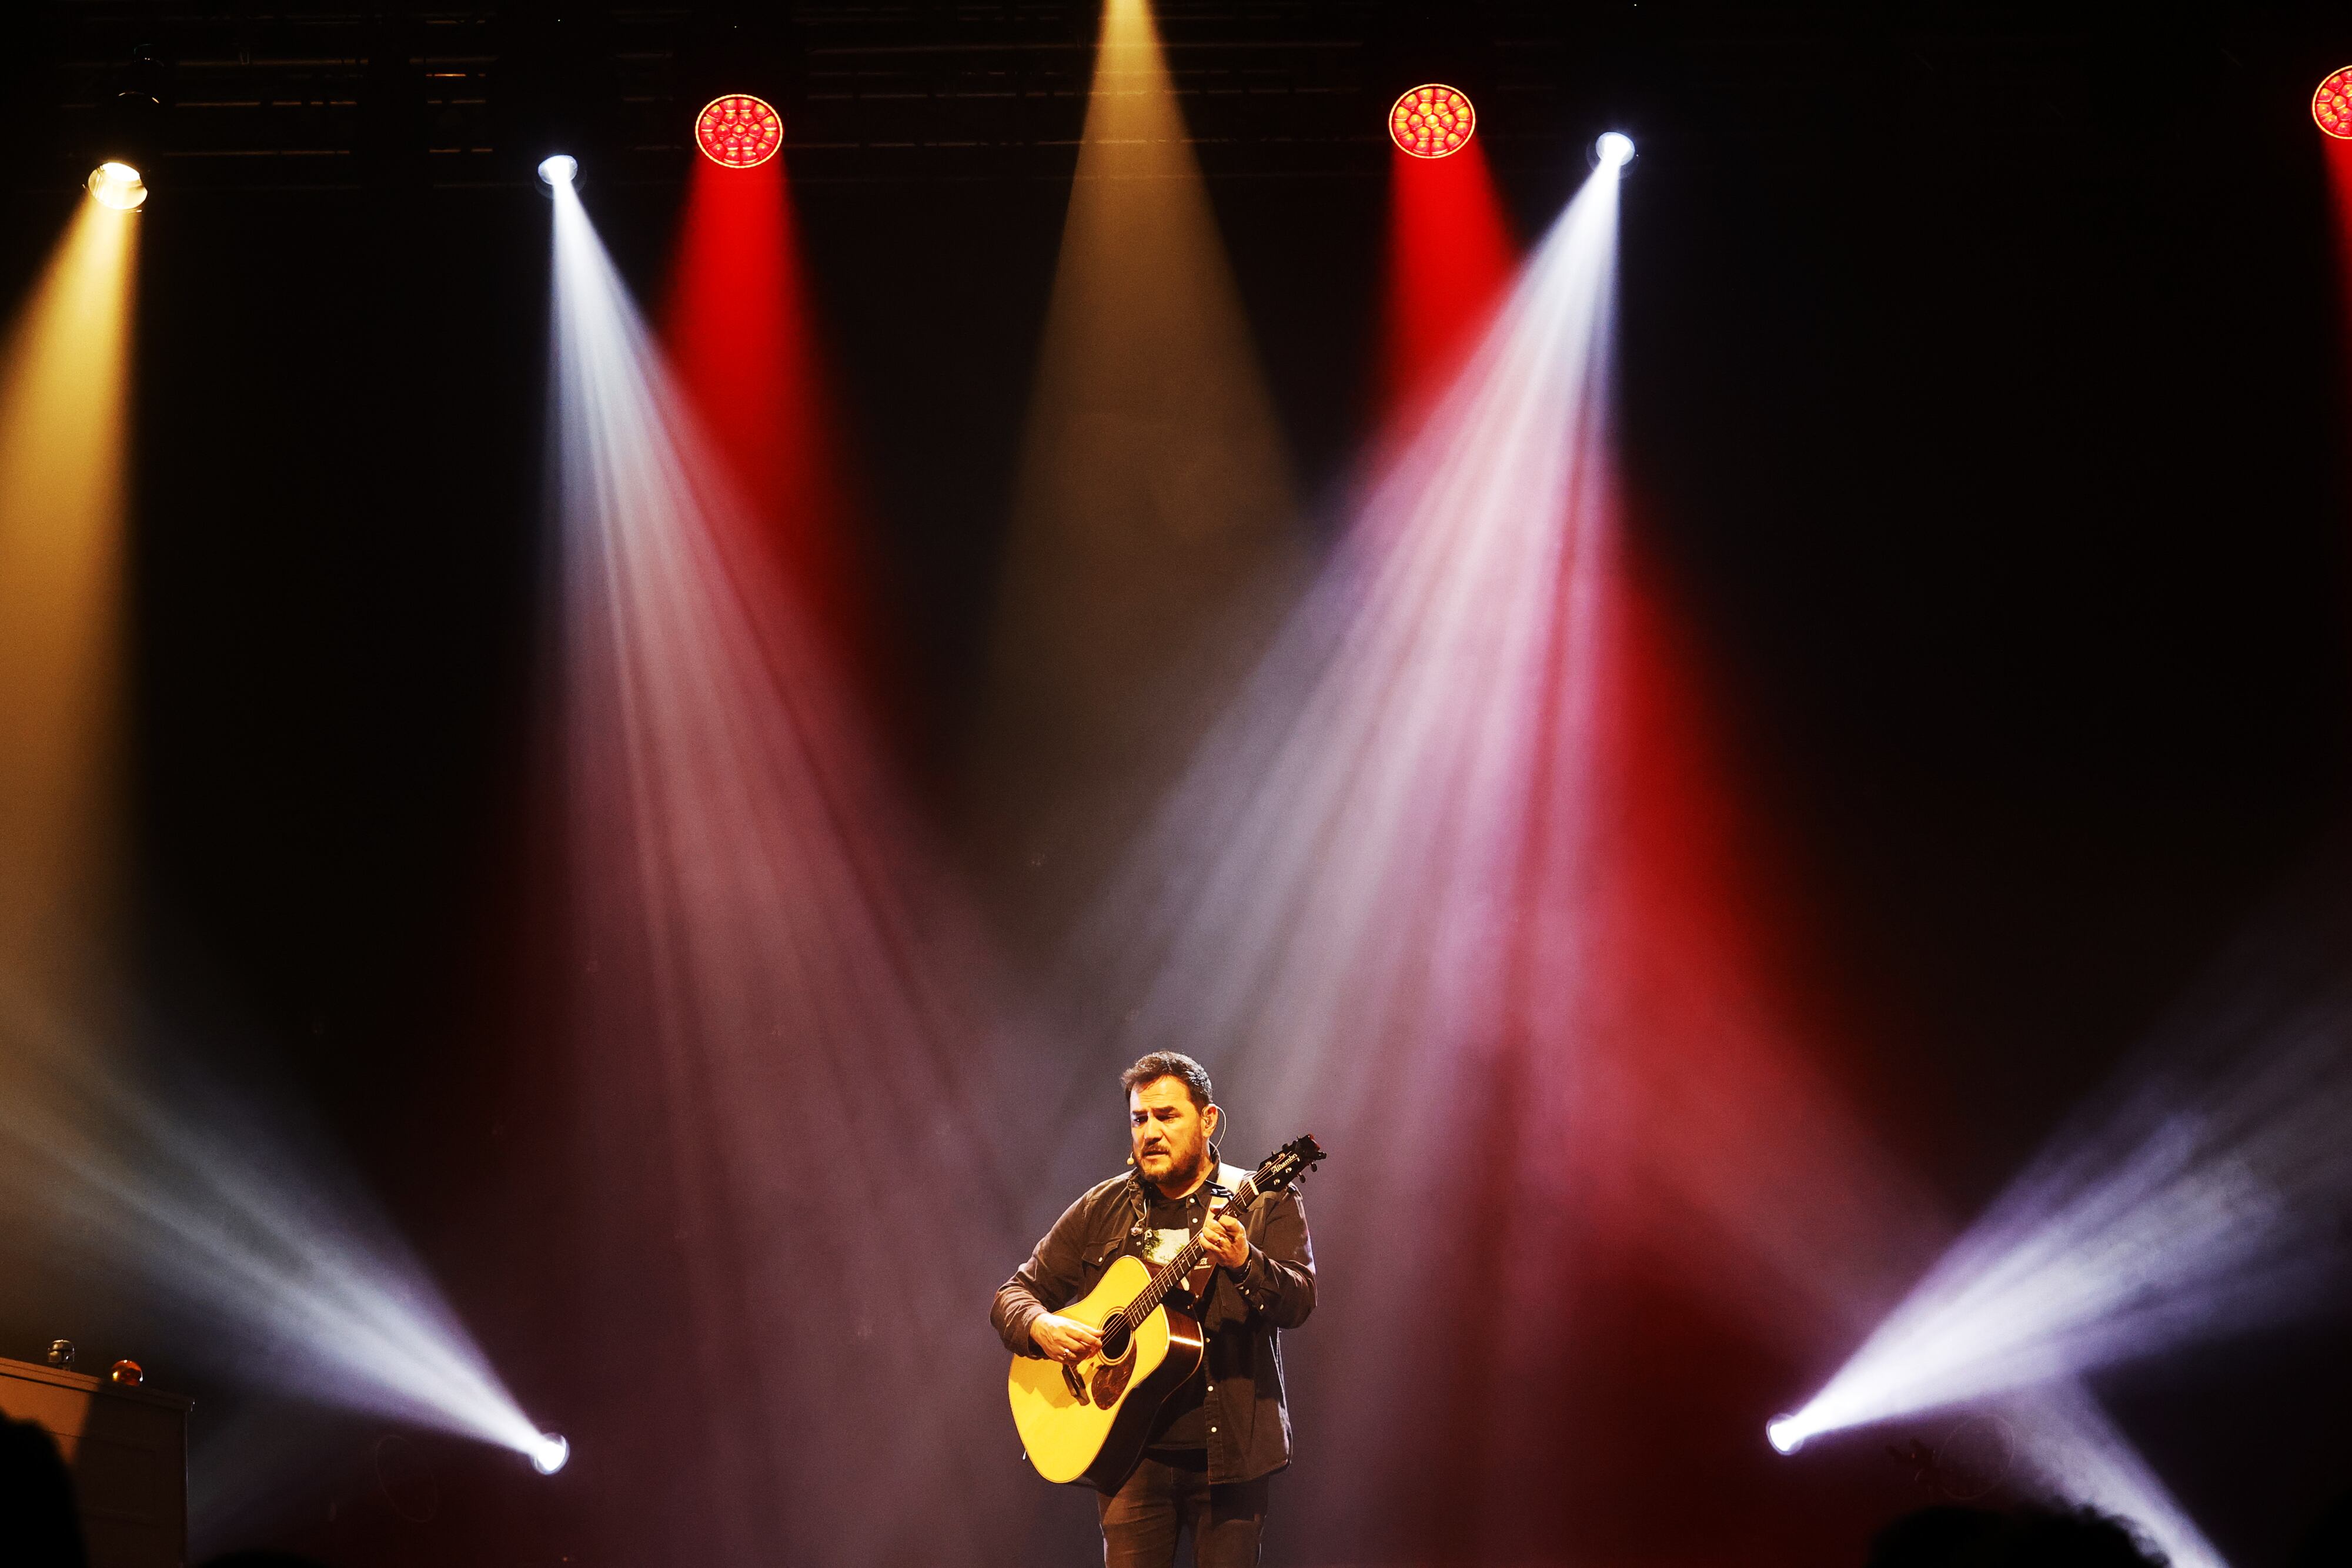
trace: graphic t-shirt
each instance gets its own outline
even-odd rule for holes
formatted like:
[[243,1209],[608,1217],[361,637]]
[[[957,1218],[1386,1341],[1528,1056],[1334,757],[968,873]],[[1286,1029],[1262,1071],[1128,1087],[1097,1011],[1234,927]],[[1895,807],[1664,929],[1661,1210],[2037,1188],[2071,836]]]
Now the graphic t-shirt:
[[[1206,1215],[1212,1197],[1205,1183],[1186,1198],[1173,1201],[1154,1195],[1141,1235],[1137,1254],[1154,1270],[1182,1249],[1197,1233]],[[1203,1403],[1206,1377],[1205,1365],[1168,1396],[1146,1443],[1152,1448],[1205,1448],[1206,1428]]]

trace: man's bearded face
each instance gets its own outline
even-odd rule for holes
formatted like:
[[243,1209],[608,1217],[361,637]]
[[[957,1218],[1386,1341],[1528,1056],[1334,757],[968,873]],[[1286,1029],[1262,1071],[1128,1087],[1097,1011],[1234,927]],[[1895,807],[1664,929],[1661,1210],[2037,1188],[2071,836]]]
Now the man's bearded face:
[[1218,1114],[1216,1107],[1195,1108],[1184,1082],[1173,1076],[1163,1076],[1133,1088],[1129,1100],[1132,1150],[1136,1165],[1145,1179],[1173,1196],[1189,1188],[1202,1173],[1209,1138],[1214,1134]]

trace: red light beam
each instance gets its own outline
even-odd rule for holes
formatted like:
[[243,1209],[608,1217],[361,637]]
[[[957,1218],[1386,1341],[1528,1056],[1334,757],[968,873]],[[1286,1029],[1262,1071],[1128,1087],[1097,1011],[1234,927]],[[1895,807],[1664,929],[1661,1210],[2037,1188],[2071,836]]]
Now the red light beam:
[[817,327],[818,312],[803,259],[783,161],[770,156],[751,166],[698,160],[681,221],[664,333],[675,373],[761,528],[758,541],[786,574],[845,666],[873,674],[877,653],[866,612],[865,580],[849,521],[856,514],[840,425],[827,392],[834,381]]
[[1393,416],[1423,402],[1424,394],[1449,382],[1490,319],[1517,266],[1516,246],[1483,150],[1475,142],[1442,162],[1397,151],[1391,159],[1382,381],[1385,415]]

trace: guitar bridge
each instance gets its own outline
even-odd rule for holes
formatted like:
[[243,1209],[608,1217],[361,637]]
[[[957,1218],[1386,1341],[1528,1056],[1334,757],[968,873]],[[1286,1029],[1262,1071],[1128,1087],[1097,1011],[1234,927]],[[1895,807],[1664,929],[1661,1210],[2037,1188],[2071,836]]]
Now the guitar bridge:
[[1061,1374],[1071,1395],[1081,1406],[1090,1403],[1085,1382],[1071,1364],[1063,1362],[1060,1365]]

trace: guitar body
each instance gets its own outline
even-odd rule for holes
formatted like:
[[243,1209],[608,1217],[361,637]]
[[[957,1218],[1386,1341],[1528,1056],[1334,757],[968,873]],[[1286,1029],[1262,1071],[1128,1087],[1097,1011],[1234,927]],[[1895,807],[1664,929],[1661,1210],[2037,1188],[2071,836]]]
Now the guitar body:
[[[1192,1317],[1163,1303],[1143,1317],[1116,1360],[1096,1354],[1073,1366],[1034,1356],[1014,1356],[1007,1384],[1013,1415],[1027,1456],[1041,1476],[1058,1484],[1084,1480],[1107,1492],[1118,1490],[1139,1458],[1153,1420],[1168,1396],[1200,1367],[1204,1342]],[[1091,1293],[1059,1312],[1096,1329],[1145,1291],[1153,1277],[1137,1258],[1118,1257]]]

